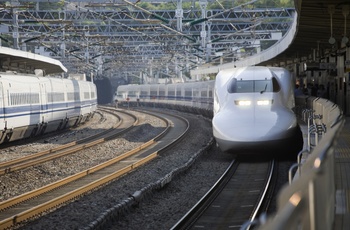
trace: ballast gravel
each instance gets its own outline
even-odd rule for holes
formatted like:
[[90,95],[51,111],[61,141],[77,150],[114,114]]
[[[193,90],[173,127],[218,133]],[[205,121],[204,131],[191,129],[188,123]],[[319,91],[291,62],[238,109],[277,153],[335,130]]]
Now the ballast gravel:
[[[136,147],[159,134],[165,127],[165,122],[155,117],[139,114],[140,118],[140,123],[136,128],[122,137],[69,155],[45,162],[39,165],[27,168],[0,176],[0,202],[10,198],[41,187],[47,184],[51,183],[87,169],[99,164]],[[97,122],[93,119],[88,127],[81,127],[57,136],[53,136],[34,143],[19,145],[1,151],[1,159],[13,159],[16,158],[9,153],[13,152],[17,159],[23,152],[23,156],[56,146],[60,144],[64,144],[84,138],[90,135],[96,134],[96,130],[102,130],[110,128],[112,123],[117,122],[116,117],[104,112],[102,122],[101,117],[97,116]]]
[[[182,167],[188,163],[194,155],[198,156],[190,168],[176,177],[167,185],[158,191],[154,191],[142,199],[139,203],[124,214],[120,215],[113,221],[109,220],[100,229],[169,229],[206,193],[231,163],[233,156],[222,153],[214,146],[199,154],[198,151],[208,146],[213,139],[212,134],[211,122],[203,117],[198,115],[180,113],[189,120],[191,129],[182,142],[152,161],[121,178],[104,186],[99,189],[57,209],[38,218],[27,222],[16,228],[25,229],[93,229],[91,224],[102,217],[104,212],[112,207],[122,203],[136,192],[159,180],[174,170]],[[141,135],[135,140],[138,140],[147,133],[157,130],[160,125],[149,121],[153,117],[145,118],[144,130],[135,131],[134,135]],[[134,144],[133,142],[113,144],[115,150]],[[78,162],[70,161],[71,168],[75,168]],[[100,145],[99,153],[103,151],[104,145]],[[179,112],[169,111],[173,113]]]

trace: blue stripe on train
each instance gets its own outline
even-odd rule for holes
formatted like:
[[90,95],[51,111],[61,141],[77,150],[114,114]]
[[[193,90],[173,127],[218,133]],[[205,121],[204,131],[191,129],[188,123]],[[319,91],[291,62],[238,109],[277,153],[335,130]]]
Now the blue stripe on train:
[[0,110],[0,119],[14,117],[18,117],[30,115],[45,114],[65,111],[69,112],[68,111],[79,114],[81,109],[91,106],[96,106],[98,102],[94,101],[85,101],[82,103],[71,102],[69,103],[58,103],[54,104],[38,105],[29,105],[12,107],[8,107],[1,109]]

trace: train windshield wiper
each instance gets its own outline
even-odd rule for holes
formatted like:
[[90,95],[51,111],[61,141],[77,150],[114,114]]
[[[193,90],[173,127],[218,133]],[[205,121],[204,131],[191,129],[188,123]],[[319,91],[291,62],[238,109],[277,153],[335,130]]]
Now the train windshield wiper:
[[260,94],[264,94],[262,93],[266,92],[267,88],[268,83],[267,85],[266,83],[264,90],[260,91]]

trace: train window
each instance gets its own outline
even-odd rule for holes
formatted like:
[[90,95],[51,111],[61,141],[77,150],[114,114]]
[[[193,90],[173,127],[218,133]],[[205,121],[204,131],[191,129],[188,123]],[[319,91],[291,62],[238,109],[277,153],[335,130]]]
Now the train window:
[[38,104],[39,102],[39,94],[37,93],[11,93],[10,96],[10,104],[13,105],[30,104]]
[[231,93],[246,93],[257,92],[261,93],[268,92],[277,92],[281,89],[280,88],[278,81],[274,78],[266,80],[238,80],[234,77],[229,84],[228,87],[228,92]]
[[88,92],[84,92],[84,99],[90,99],[90,93]]
[[273,92],[277,92],[281,90],[279,89],[281,89],[279,84],[276,78],[272,78],[273,88]]
[[117,91],[117,96],[121,96],[125,94],[127,92],[125,91]]
[[53,102],[64,101],[64,93],[56,92],[49,92],[47,95],[47,101],[51,103]]
[[193,97],[199,97],[200,96],[200,92],[196,89],[194,89],[193,92]]
[[80,97],[79,92],[68,92],[67,95],[67,100],[70,101],[76,101],[80,100]]
[[243,93],[254,92],[254,81],[242,81],[244,80],[239,81],[238,82],[236,78],[233,78],[229,84],[228,87],[228,92],[231,93]]
[[128,94],[129,97],[137,97],[137,92],[135,91],[129,91]]
[[262,93],[267,92],[272,92],[272,84],[271,80],[256,80],[258,81],[254,81],[254,92],[258,92]]
[[191,97],[192,95],[192,90],[190,90],[186,89],[185,92],[185,97]]
[[176,95],[177,97],[181,97],[182,96],[181,91],[181,89],[177,89],[176,91]]

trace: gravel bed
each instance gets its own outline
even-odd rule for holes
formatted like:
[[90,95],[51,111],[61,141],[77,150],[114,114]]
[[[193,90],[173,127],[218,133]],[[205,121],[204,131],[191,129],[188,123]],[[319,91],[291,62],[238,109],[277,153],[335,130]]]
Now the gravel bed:
[[[160,119],[141,114],[139,125],[134,129],[121,137],[93,147],[59,158],[41,164],[37,166],[28,168],[0,176],[0,201],[2,201],[24,193],[41,187],[45,185],[82,171],[104,162],[138,146],[147,141],[153,138],[161,132],[165,127],[165,123]],[[63,144],[86,136],[89,129],[94,133],[96,129],[110,128],[110,123],[117,119],[113,116],[108,117],[107,114],[105,123],[100,125],[92,123],[90,128],[85,128],[78,130],[74,130],[58,137],[54,137],[47,140],[22,146],[11,147],[12,151],[17,153],[17,158],[23,150],[23,155],[27,155],[28,151],[32,153],[37,149],[47,148],[53,144],[49,142],[59,142]],[[4,155],[9,156],[8,152]],[[140,113],[133,112],[137,115]],[[81,130],[85,130],[83,133]]]
[[[198,151],[212,141],[212,133],[211,122],[203,117],[189,114],[184,115],[190,122],[191,127],[190,132],[186,137],[184,141],[144,166],[137,169],[125,176],[105,186],[98,190],[56,210],[43,216],[43,217],[28,223],[20,229],[81,229],[86,228],[97,219],[108,209],[123,202],[136,192],[141,190],[148,185],[157,181],[175,169],[180,167],[187,163]],[[168,229],[180,219],[210,188],[221,175],[228,166],[232,160],[232,156],[227,154],[222,153],[214,147],[199,156],[190,169],[186,171],[162,189],[149,196],[131,211],[127,214],[119,217],[116,222],[112,222],[109,228],[114,229],[140,229],[141,225],[143,229]],[[103,226],[104,229],[109,226]]]
[[34,142],[29,139],[27,140],[14,142],[15,146],[13,146],[1,149],[0,156],[0,162],[8,161],[11,160],[28,155],[51,148],[53,148],[59,145],[64,144],[82,139],[89,136],[94,135],[106,129],[109,129],[111,126],[110,122],[117,122],[117,118],[111,114],[99,111],[94,114],[94,115],[89,121],[84,123],[77,127],[72,128],[65,131],[58,135],[50,134],[46,134],[46,136],[36,140]]
[[[180,220],[183,215],[207,192],[226,169],[233,159],[232,155],[223,153],[214,146],[200,154],[198,149],[204,149],[212,140],[212,129],[210,121],[200,116],[180,113],[190,121],[191,128],[190,132],[181,143],[152,161],[121,178],[104,186],[97,190],[38,218],[15,228],[22,229],[94,229],[94,223],[98,220],[102,220],[106,211],[124,204],[137,192],[158,181],[170,174],[175,170],[182,167],[190,162],[197,153],[198,156],[190,168],[171,180],[171,182],[162,188],[146,195],[138,204],[131,207],[125,212],[116,215],[114,219],[108,219],[105,224],[99,226],[99,229],[127,229],[131,230],[136,229],[169,229]],[[284,175],[281,184],[285,183],[286,179]],[[133,144],[128,141],[125,145]],[[75,161],[72,165],[77,166]]]

